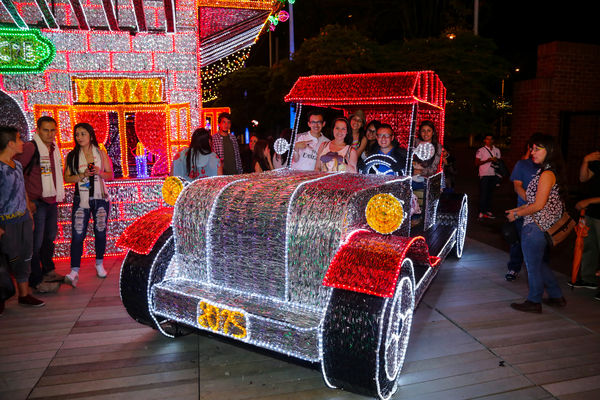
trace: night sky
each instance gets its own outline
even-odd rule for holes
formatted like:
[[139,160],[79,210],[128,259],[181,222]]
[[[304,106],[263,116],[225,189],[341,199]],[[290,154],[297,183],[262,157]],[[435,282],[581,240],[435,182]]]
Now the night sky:
[[[560,40],[565,41],[600,44],[599,13],[593,10],[596,1],[571,1],[505,0],[480,0],[479,35],[494,39],[499,48],[500,54],[506,57],[514,66],[521,68],[521,79],[534,77],[537,48],[539,44]],[[372,0],[368,2],[352,0],[297,0],[295,6],[295,22],[296,48],[300,47],[303,39],[316,35],[322,26],[336,23],[344,25],[361,24],[360,17],[370,12],[369,8],[376,4],[383,9],[389,7],[392,16],[395,2]],[[268,65],[268,35],[264,35],[254,50],[249,65]],[[283,22],[273,34],[273,46],[276,36],[279,41],[279,56],[284,59],[288,50],[288,24]],[[466,4],[470,13],[473,1],[454,0],[459,3]],[[468,16],[465,27],[472,30],[472,16]],[[451,0],[437,2],[451,5]],[[389,37],[396,39],[392,30]]]

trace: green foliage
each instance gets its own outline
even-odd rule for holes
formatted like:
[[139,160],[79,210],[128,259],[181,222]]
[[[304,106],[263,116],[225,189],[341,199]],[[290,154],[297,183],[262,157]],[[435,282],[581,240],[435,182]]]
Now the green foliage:
[[284,61],[270,69],[266,67],[252,67],[243,69],[229,75],[219,86],[220,98],[215,105],[226,105],[231,107],[235,125],[245,126],[249,120],[256,119],[278,131],[287,125],[289,120],[289,106],[283,102],[283,98],[289,91],[299,76],[323,74],[432,70],[438,74],[447,89],[447,101],[446,132],[453,137],[465,137],[472,133],[477,134],[491,131],[494,122],[502,111],[494,104],[500,93],[501,82],[506,76],[509,66],[508,62],[496,54],[496,46],[492,40],[476,36],[469,32],[457,32],[454,41],[444,36],[437,38],[407,40],[403,42],[392,42],[380,45],[364,36],[356,29],[329,24],[315,37],[305,40],[295,55],[293,61]]
[[506,76],[510,66],[508,61],[496,54],[497,47],[492,40],[473,35],[471,32],[457,32],[453,41],[446,37],[412,40],[401,43],[396,42],[384,46],[384,56],[380,65],[385,66],[386,71],[432,70],[436,72],[444,84],[447,90],[446,131],[454,137],[468,136],[470,132],[476,134],[491,131],[493,122],[499,117],[499,112],[494,102],[500,94],[501,82]]
[[336,74],[370,72],[375,71],[376,54],[378,49],[378,44],[369,39],[355,29],[336,25],[326,25],[317,36],[306,40],[294,56],[294,62],[305,74]]

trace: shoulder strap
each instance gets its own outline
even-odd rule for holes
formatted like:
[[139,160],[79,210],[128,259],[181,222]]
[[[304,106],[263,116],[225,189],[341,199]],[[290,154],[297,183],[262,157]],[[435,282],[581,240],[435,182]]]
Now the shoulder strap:
[[485,146],[484,147],[488,152],[492,158],[493,157],[494,157],[493,153]]

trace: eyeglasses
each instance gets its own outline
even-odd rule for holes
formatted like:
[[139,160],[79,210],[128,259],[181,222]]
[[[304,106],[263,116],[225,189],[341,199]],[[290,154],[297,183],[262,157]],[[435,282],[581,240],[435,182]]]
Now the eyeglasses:
[[309,121],[309,124],[314,125],[324,124],[323,123],[323,121]]
[[386,139],[390,139],[391,137],[391,135],[387,134],[380,134],[376,135],[377,138]]

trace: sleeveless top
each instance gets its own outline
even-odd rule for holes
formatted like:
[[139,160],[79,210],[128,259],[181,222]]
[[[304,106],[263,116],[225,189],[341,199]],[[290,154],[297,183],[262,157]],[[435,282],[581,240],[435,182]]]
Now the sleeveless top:
[[[542,209],[535,213],[524,217],[524,225],[532,223],[537,223],[542,230],[548,230],[555,222],[559,220],[562,215],[564,210],[563,203],[559,195],[558,186],[556,182],[551,189],[547,202]],[[526,192],[528,204],[534,204],[539,182],[542,171],[538,171],[538,172],[531,181],[528,186]]]
[[351,149],[351,145],[347,145],[335,152],[330,149],[330,144],[333,142],[328,142],[324,147],[322,151],[319,155],[321,163],[321,171],[328,172],[342,172],[346,171],[348,161],[348,157],[350,153]]

